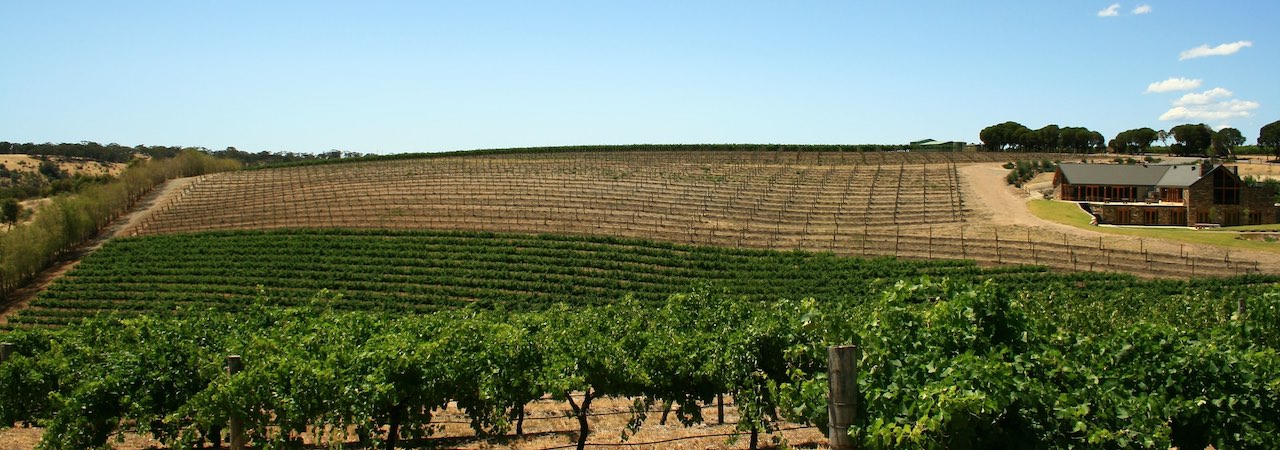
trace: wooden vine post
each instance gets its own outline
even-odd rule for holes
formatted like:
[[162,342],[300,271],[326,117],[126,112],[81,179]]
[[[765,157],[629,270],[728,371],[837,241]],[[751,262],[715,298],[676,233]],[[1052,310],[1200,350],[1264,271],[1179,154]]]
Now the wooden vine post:
[[[231,450],[244,450],[245,442],[244,435],[243,418],[239,416],[239,412],[233,411],[229,420],[230,442],[230,446]],[[228,376],[233,376],[241,371],[243,367],[240,355],[229,355],[227,358],[227,370]]]
[[859,349],[856,345],[828,346],[828,376],[829,390],[828,405],[829,429],[828,436],[830,448],[834,450],[847,450],[855,448],[853,439],[848,434],[849,427],[855,423],[858,403],[857,365]]
[[14,344],[8,342],[0,343],[0,364],[4,363],[12,353],[14,348]]
[[724,397],[722,393],[716,395],[717,415],[717,421],[719,425],[724,425]]

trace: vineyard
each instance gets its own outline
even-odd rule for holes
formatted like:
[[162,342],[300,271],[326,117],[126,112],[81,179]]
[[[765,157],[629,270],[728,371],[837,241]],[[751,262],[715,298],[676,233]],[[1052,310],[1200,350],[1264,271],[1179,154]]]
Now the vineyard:
[[[425,315],[339,310],[345,300],[323,293],[294,308],[264,296],[237,304],[238,315],[185,307],[174,318],[101,316],[70,328],[10,330],[0,373],[0,419],[6,423],[31,422],[46,426],[44,449],[96,448],[124,429],[147,434],[174,448],[224,441],[229,429],[240,429],[255,448],[300,448],[306,435],[314,444],[396,448],[402,438],[421,443],[464,415],[476,439],[521,437],[528,405],[551,401],[566,402],[577,425],[577,445],[621,446],[641,428],[629,428],[620,440],[592,435],[592,424],[600,421],[592,402],[632,403],[627,412],[635,426],[666,409],[684,426],[710,422],[717,395],[731,399],[738,433],[753,447],[779,430],[826,425],[825,346],[852,343],[860,345],[859,418],[849,432],[864,448],[1205,448],[1275,448],[1280,431],[1280,353],[1280,289],[1259,285],[1240,291],[1235,282],[1183,287],[1184,294],[1160,295],[1158,283],[1074,294],[1067,286],[1089,282],[1041,279],[1044,290],[1006,289],[993,282],[921,281],[889,284],[860,301],[748,301],[713,289],[697,288],[653,306],[625,300],[601,306],[553,306],[537,312],[506,313],[468,308]],[[1110,312],[1096,304],[1120,304]]]
[[[30,424],[43,428],[42,450],[100,448],[124,433],[145,435],[172,449],[247,439],[252,448],[421,447],[515,448],[663,447],[652,435],[653,416],[683,427],[721,426],[702,438],[742,440],[747,447],[809,443],[828,428],[827,346],[856,344],[856,419],[848,433],[862,448],[1277,448],[1280,440],[1280,276],[1237,254],[981,223],[958,167],[1019,158],[1019,154],[913,153],[602,151],[484,154],[244,170],[196,177],[85,259],[0,327],[0,430]],[[602,424],[626,421],[606,435]]]
[[1021,227],[996,227],[970,216],[957,165],[1016,159],[1020,155],[975,153],[675,152],[603,152],[479,155],[306,166],[224,173],[200,177],[125,234],[142,235],[235,229],[324,228],[462,230],[517,233],[548,233],[652,239],[666,242],[742,248],[799,249],[863,256],[890,256],[919,259],[970,259],[985,264],[1032,264],[1073,271],[1111,271],[1158,277],[1225,276],[1256,273],[1264,269],[1256,261],[1213,248],[1154,248],[1138,240],[1098,239]]
[[231,231],[115,239],[85,259],[10,321],[9,325],[61,325],[109,311],[169,314],[187,308],[233,311],[264,292],[283,306],[300,306],[322,289],[342,295],[341,309],[378,310],[397,313],[430,312],[467,307],[535,311],[560,303],[580,306],[609,303],[628,296],[643,304],[658,305],[670,295],[703,283],[718,286],[753,302],[768,301],[800,295],[832,300],[861,302],[869,292],[897,280],[925,275],[963,280],[998,279],[1004,286],[1038,288],[1048,283],[1081,283],[1080,292],[1107,292],[1134,286],[1156,295],[1175,294],[1194,286],[1233,286],[1246,292],[1276,279],[1271,277],[1238,278],[1224,284],[1218,280],[1141,282],[1127,275],[1078,273],[1074,275],[1053,274],[1032,266],[982,268],[970,262],[951,260],[922,261],[847,258],[824,253],[707,247],[618,238],[495,234],[478,232],[277,230],[273,231]]

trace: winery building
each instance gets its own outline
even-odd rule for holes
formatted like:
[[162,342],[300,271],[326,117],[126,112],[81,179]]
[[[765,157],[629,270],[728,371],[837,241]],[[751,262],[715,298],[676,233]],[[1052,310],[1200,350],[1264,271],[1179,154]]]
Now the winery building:
[[1097,217],[1099,223],[1127,225],[1203,226],[1229,226],[1280,223],[1280,211],[1273,188],[1247,186],[1239,176],[1237,168],[1215,164],[1159,165],[1086,164],[1059,164],[1053,181],[1056,199],[1078,202]]

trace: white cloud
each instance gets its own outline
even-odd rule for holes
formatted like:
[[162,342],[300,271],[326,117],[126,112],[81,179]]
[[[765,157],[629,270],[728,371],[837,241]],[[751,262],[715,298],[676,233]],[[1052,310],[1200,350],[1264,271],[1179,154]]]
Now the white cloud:
[[1131,14],[1138,15],[1147,14],[1152,12],[1152,7],[1146,4],[1142,4],[1132,10]]
[[1218,87],[1201,93],[1189,93],[1184,95],[1173,104],[1176,106],[1205,105],[1212,103],[1215,99],[1231,97],[1233,93],[1226,89]]
[[1198,79],[1176,78],[1172,77],[1163,81],[1150,83],[1145,93],[1160,93],[1174,91],[1190,90],[1197,88],[1201,85],[1202,80]]
[[1167,121],[1193,121],[1226,123],[1231,119],[1236,118],[1251,117],[1252,111],[1261,107],[1258,102],[1231,98],[1234,94],[1229,90],[1218,87],[1199,93],[1187,93],[1173,103],[1173,107],[1160,116],[1158,120]]
[[1114,17],[1119,15],[1119,9],[1121,5],[1117,3],[1111,5],[1097,13],[1097,17]]
[[1222,56],[1234,54],[1244,48],[1253,46],[1251,41],[1238,41],[1232,43],[1222,44],[1215,47],[1209,47],[1207,44],[1184,51],[1180,53],[1179,60],[1191,59],[1209,56]]
[[1260,107],[1259,103],[1253,101],[1233,100],[1204,105],[1176,106],[1159,116],[1159,120],[1166,121],[1185,120],[1208,121],[1222,121],[1233,118],[1248,117],[1252,115],[1251,111]]

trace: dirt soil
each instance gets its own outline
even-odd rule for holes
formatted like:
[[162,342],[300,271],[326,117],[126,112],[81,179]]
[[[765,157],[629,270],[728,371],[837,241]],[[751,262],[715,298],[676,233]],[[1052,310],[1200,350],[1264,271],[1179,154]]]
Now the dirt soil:
[[[742,435],[733,443],[728,442],[735,430],[733,425],[739,419],[736,410],[730,403],[725,409],[725,425],[718,425],[715,407],[703,408],[704,424],[685,427],[672,414],[665,425],[661,424],[661,414],[654,405],[641,430],[624,443],[619,439],[630,418],[631,400],[623,398],[601,398],[593,403],[590,417],[591,435],[587,444],[592,448],[621,448],[650,450],[673,449],[747,449],[749,435]],[[573,447],[578,426],[576,419],[570,416],[567,403],[548,399],[534,402],[527,407],[523,438],[516,438],[513,431],[502,437],[477,438],[465,415],[454,406],[437,413],[432,420],[441,428],[434,433],[435,437],[419,441],[404,442],[401,448],[501,449],[534,450]],[[792,448],[826,449],[826,438],[815,428],[783,423],[779,434]],[[36,428],[13,428],[0,431],[0,450],[31,450],[37,445],[43,430]],[[124,442],[110,444],[115,450],[143,450],[163,447],[157,441],[127,432]],[[307,449],[328,449],[330,442],[318,442],[309,434],[302,437]],[[778,448],[768,433],[760,433],[761,448]]]

